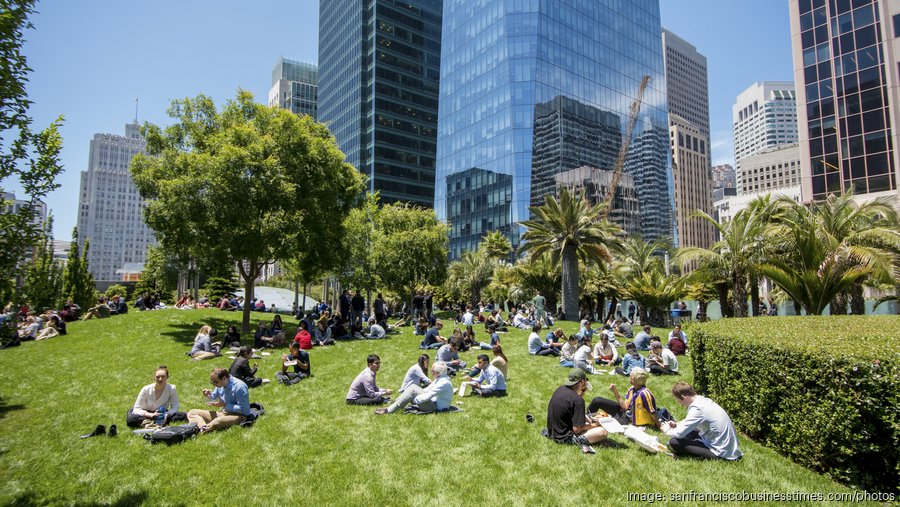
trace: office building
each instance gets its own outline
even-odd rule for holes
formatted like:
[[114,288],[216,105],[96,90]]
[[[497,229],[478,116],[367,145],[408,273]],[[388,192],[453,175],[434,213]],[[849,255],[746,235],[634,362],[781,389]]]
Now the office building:
[[739,94],[733,108],[733,126],[735,170],[739,171],[743,159],[769,147],[785,144],[793,144],[798,142],[797,107],[794,82],[757,82]]
[[272,76],[272,85],[268,94],[268,104],[292,111],[296,114],[305,114],[317,119],[317,92],[318,70],[317,65],[281,57],[274,66]]
[[401,201],[428,207],[433,206],[439,86],[442,0],[371,0],[364,2],[349,0],[320,1],[319,36],[319,98],[318,119],[329,126],[347,160],[368,177],[368,191],[379,191],[383,203]]
[[38,227],[42,227],[47,218],[47,205],[42,201],[38,200],[33,203],[29,200],[17,199],[15,193],[0,190],[0,199],[2,199],[2,203],[6,208],[6,212],[15,214],[20,212],[24,208],[29,207],[33,207],[32,213],[32,224]]
[[736,188],[736,176],[734,168],[729,164],[722,164],[711,167],[712,176],[713,189],[724,188]]
[[[580,0],[569,2],[512,2],[500,0],[445,0],[442,41],[437,179],[435,185],[435,209],[439,217],[451,224],[450,257],[475,248],[485,233],[499,229],[517,245],[522,228],[517,224],[529,218],[529,205],[543,202],[545,196],[556,190],[556,175],[582,167],[611,172],[628,120],[629,110],[644,75],[650,76],[623,171],[630,175],[640,206],[639,226],[628,231],[651,239],[674,236],[672,179],[668,146],[666,94],[658,0],[637,0],[624,3],[611,0]],[[455,205],[457,199],[481,200],[485,204],[470,208]]]
[[662,34],[664,50],[666,79],[667,101],[669,113],[676,115],[697,127],[702,135],[706,137],[707,145],[710,132],[707,63],[706,57],[698,52],[696,47],[663,27]]
[[741,169],[737,174],[737,182],[738,194],[766,192],[788,187],[800,185],[800,153],[798,144],[790,144],[767,149],[744,159]]
[[90,240],[88,255],[89,269],[96,282],[122,280],[121,271],[127,263],[144,263],[148,245],[155,244],[155,237],[151,229],[144,223],[143,214],[144,201],[139,194],[132,181],[129,166],[134,155],[145,152],[145,142],[138,131],[140,127],[136,122],[125,126],[125,136],[109,134],[95,134],[90,144],[88,170],[81,173],[78,217],[77,222],[79,247],[83,250],[85,241]]
[[700,131],[696,125],[670,112],[670,142],[674,180],[675,210],[678,233],[678,247],[690,246],[704,248],[709,248],[714,240],[714,227],[708,222],[692,215],[699,210],[712,215],[712,206],[711,197],[712,191],[709,165],[708,136]]
[[841,193],[851,190],[860,198],[891,197],[900,208],[900,194],[897,183],[900,166],[900,45],[900,2],[887,0],[789,0],[794,72],[799,101],[801,184],[803,201],[824,199],[829,193]]
[[[584,192],[585,197],[592,205],[596,205],[607,200],[613,172],[589,166],[582,166],[555,175],[554,178],[557,188],[565,187],[574,192]],[[624,230],[640,230],[640,209],[632,175],[628,173],[623,173],[617,186],[614,200],[609,214],[607,218]]]

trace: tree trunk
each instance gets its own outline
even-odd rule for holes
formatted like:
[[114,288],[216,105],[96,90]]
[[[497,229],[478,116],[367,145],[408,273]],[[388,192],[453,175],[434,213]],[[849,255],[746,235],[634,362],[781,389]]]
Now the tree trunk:
[[561,258],[562,284],[562,295],[565,320],[576,320],[580,317],[579,306],[579,280],[577,252],[575,246],[566,246],[562,252]]
[[750,294],[752,309],[751,308],[752,314],[755,317],[760,315],[760,302],[759,283],[759,279],[754,275],[750,275]]
[[598,306],[592,310],[591,316],[593,321],[593,316],[595,312],[598,317],[601,315],[606,305],[606,297],[605,293],[600,293],[597,303]]
[[855,283],[849,290],[849,296],[850,314],[855,315],[865,315],[865,302],[863,286],[861,283]]
[[254,289],[255,281],[259,273],[259,267],[257,261],[254,259],[249,261],[249,269],[245,269],[242,261],[238,262],[239,271],[245,283],[244,290],[244,303],[243,308],[242,333],[249,333],[251,329],[250,326],[250,316],[251,310],[250,306],[254,293]]
[[836,295],[831,301],[829,307],[830,315],[847,315],[847,309],[848,295],[846,291],[842,291]]
[[[650,308],[646,323],[653,327],[666,327],[665,310],[655,306]],[[642,319],[642,325],[645,323]]]
[[302,308],[305,314],[306,301],[307,295],[307,290],[308,284],[304,284],[303,291]]
[[728,299],[728,283],[716,283],[716,289],[718,293],[718,298],[720,306],[720,310],[722,317],[727,318],[733,317],[732,307],[731,306]]
[[604,322],[609,322],[610,318],[615,316],[615,312],[618,301],[618,299],[616,296],[612,296],[610,302],[609,309],[605,315]]
[[298,298],[299,286],[299,282],[298,280],[294,280],[294,305],[295,309],[298,308]]
[[798,301],[794,300],[792,301],[795,314],[795,315],[799,316],[802,315],[801,309],[802,310],[801,304]]
[[747,316],[747,300],[746,281],[745,277],[738,273],[734,273],[732,277],[733,293],[733,298],[734,317],[740,318]]

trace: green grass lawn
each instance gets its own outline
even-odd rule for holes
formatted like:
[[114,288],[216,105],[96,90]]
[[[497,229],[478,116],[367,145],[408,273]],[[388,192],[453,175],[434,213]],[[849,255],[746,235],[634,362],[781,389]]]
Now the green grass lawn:
[[[167,311],[137,313],[69,325],[69,335],[0,352],[0,504],[27,505],[373,505],[595,505],[626,504],[627,492],[847,492],[852,491],[795,464],[745,438],[740,439],[745,458],[737,463],[696,461],[646,453],[621,435],[613,436],[614,446],[597,446],[597,455],[582,455],[578,447],[557,445],[541,437],[548,398],[569,372],[552,359],[527,355],[526,332],[517,330],[500,337],[510,361],[509,397],[498,399],[455,398],[464,412],[424,416],[374,416],[372,408],[345,405],[344,398],[351,380],[365,367],[366,354],[377,353],[382,359],[379,386],[395,389],[420,353],[410,327],[386,340],[345,342],[310,352],[314,377],[290,387],[274,383],[251,390],[251,400],[265,405],[266,413],[251,429],[234,428],[174,446],[152,446],[125,427],[125,413],[159,364],[169,365],[172,383],[178,387],[182,410],[206,407],[200,390],[209,386],[209,371],[216,366],[229,367],[227,357],[193,363],[185,355],[199,326],[210,323],[224,332],[229,323],[239,323],[240,315],[213,310]],[[681,377],[651,378],[648,384],[659,402],[680,419],[686,412],[672,398],[670,388],[677,379],[691,381],[691,359],[681,357]],[[611,396],[608,384],[614,380],[624,394],[628,379],[604,375],[593,378],[594,391],[586,396]],[[118,424],[120,436],[78,439],[99,424]],[[261,376],[273,379],[281,354],[259,359]],[[460,354],[470,364],[475,364],[476,351]],[[290,337],[295,329],[293,319],[286,320]],[[527,412],[535,415],[535,424],[525,422]],[[574,330],[575,323],[564,324],[567,333]]]

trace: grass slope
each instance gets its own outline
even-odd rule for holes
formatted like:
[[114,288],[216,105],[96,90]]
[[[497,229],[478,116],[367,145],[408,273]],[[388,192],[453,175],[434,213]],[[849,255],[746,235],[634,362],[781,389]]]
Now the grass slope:
[[[268,412],[250,429],[234,428],[171,447],[152,446],[126,429],[124,415],[157,365],[168,364],[184,410],[205,407],[200,390],[208,386],[210,368],[230,365],[228,358],[192,363],[185,355],[199,326],[208,323],[223,330],[241,316],[212,310],[178,311],[143,312],[70,325],[69,335],[0,352],[0,504],[37,505],[224,505],[366,505],[482,504],[523,505],[625,504],[627,492],[846,492],[850,490],[796,465],[750,440],[740,439],[746,457],[738,463],[716,463],[649,455],[619,435],[615,446],[598,448],[598,454],[584,457],[577,447],[556,445],[540,436],[548,399],[568,373],[554,359],[528,356],[526,332],[516,330],[501,337],[510,365],[510,396],[502,399],[462,399],[462,413],[427,416],[374,416],[371,408],[347,406],[343,400],[350,382],[365,366],[365,355],[375,352],[383,359],[379,385],[395,389],[420,352],[410,329],[382,341],[353,341],[311,351],[313,377],[289,388],[275,383],[251,390],[251,401],[261,402]],[[686,413],[669,394],[676,377],[652,378],[648,384],[659,402],[680,419]],[[593,395],[611,396],[607,386],[614,380],[624,394],[628,379],[604,375],[595,377]],[[100,424],[120,426],[119,437],[77,438]],[[259,360],[261,375],[273,379],[280,353]],[[681,358],[681,378],[690,382],[690,358]],[[478,352],[466,352],[461,357],[472,365]],[[525,422],[525,413],[535,414],[535,425]],[[565,323],[566,332],[574,331],[574,323]]]

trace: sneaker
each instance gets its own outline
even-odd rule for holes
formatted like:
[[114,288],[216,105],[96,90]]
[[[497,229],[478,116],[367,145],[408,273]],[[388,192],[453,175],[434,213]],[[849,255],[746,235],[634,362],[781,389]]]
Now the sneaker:
[[584,454],[594,454],[597,452],[589,445],[582,445],[581,449]]
[[92,432],[88,434],[82,435],[79,437],[83,439],[87,438],[106,434],[106,427],[103,425],[98,425],[93,432]]
[[111,425],[109,430],[108,435],[110,437],[116,437],[117,435],[117,426],[115,425]]
[[262,380],[262,384],[267,384],[271,382],[271,380],[269,379],[263,378]]
[[386,415],[388,412],[386,408],[378,408],[374,410],[375,415]]

